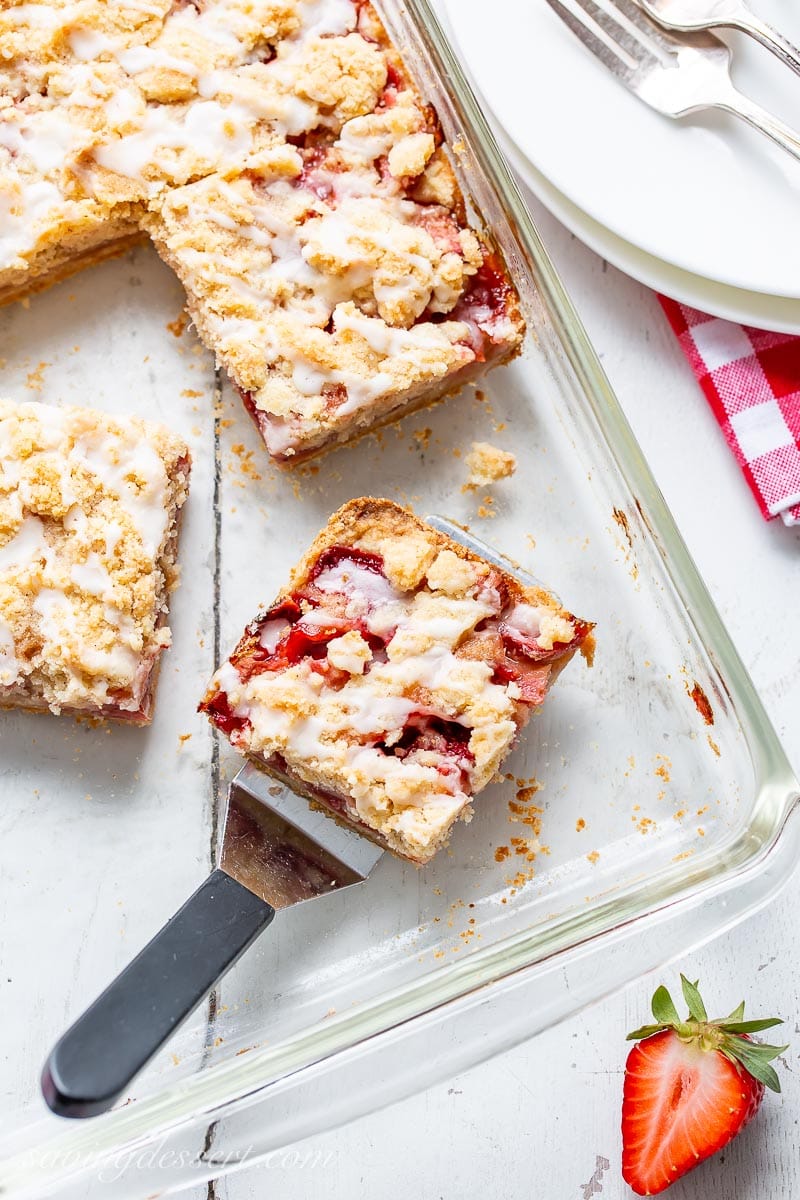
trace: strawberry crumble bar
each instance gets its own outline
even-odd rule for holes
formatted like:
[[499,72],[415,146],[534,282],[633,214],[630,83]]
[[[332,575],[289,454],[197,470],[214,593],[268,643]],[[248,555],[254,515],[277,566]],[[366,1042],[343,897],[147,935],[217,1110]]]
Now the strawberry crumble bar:
[[434,111],[422,101],[368,0],[88,0],[34,1],[0,7],[0,300],[13,298],[147,234],[184,284],[192,321],[240,391],[273,459],[296,462],[451,391],[517,352],[524,330],[515,292],[497,255],[471,230]]
[[545,590],[527,587],[386,499],[355,499],[335,514],[292,574],[289,587],[248,626],[236,649],[215,675],[200,707],[236,748],[340,820],[345,821],[399,855],[422,865],[444,845],[457,818],[470,819],[472,798],[493,778],[521,729],[577,649],[591,659],[593,626],[572,616]]
[[0,706],[110,718],[141,725],[151,720],[158,661],[171,636],[166,624],[168,592],[177,579],[176,558],[179,513],[188,493],[189,454],[184,442],[164,428],[133,418],[114,418],[86,409],[0,401]]

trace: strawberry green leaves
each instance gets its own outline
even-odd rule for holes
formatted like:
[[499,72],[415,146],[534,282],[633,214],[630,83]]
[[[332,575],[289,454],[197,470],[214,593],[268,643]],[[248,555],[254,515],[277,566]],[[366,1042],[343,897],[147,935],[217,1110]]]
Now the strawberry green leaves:
[[786,1050],[788,1046],[772,1046],[752,1041],[750,1035],[772,1028],[783,1023],[779,1018],[744,1020],[745,1005],[743,1001],[728,1017],[710,1020],[697,985],[681,974],[681,985],[684,999],[689,1011],[688,1019],[682,1020],[667,988],[661,985],[653,995],[651,1009],[656,1023],[645,1025],[627,1035],[627,1040],[640,1041],[666,1030],[672,1030],[683,1042],[696,1042],[705,1050],[720,1052],[732,1063],[775,1092],[780,1092],[780,1081],[770,1062]]
[[697,987],[697,982],[692,983],[681,973],[681,980],[683,995],[692,1019],[697,1022],[708,1022],[707,1012]]
[[743,1037],[735,1035],[727,1040],[720,1050],[729,1060],[742,1066],[753,1077],[778,1094],[781,1090],[779,1077],[769,1062],[788,1049],[787,1045],[778,1047],[746,1041]]
[[661,985],[656,991],[652,999],[651,1008],[653,1015],[658,1023],[665,1025],[677,1025],[680,1021],[679,1014],[666,987]]
[[714,1022],[718,1027],[726,1032],[742,1034],[748,1034],[762,1031],[783,1024],[783,1020],[779,1018],[769,1018],[749,1021],[744,1021],[732,1022],[727,1020]]

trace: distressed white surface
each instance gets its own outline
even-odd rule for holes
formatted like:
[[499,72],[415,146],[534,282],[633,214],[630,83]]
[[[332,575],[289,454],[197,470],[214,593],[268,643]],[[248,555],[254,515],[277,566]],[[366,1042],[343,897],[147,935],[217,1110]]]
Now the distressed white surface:
[[[403,1103],[273,1156],[266,1164],[219,1182],[214,1188],[221,1200],[349,1200],[356,1196],[456,1200],[472,1195],[492,1200],[624,1200],[633,1195],[621,1180],[619,1118],[626,1032],[645,1019],[658,977],[649,978],[512,1052]],[[763,698],[796,770],[800,765],[800,626],[796,618],[800,590],[800,530],[764,524],[652,293],[603,264],[532,201],[541,228],[679,524]],[[731,1008],[746,995],[751,1015],[783,1015],[793,1046],[784,1058],[782,1098],[768,1096],[757,1119],[726,1152],[671,1188],[673,1200],[791,1200],[800,1192],[800,1155],[797,1130],[800,1113],[800,876],[799,872],[769,909],[679,964],[688,975],[702,979],[711,1006]],[[206,1188],[190,1192],[191,1200],[206,1200]],[[677,981],[677,967],[662,976],[672,986]]]
[[[50,1045],[69,1012],[82,1003],[156,931],[159,920],[140,902],[144,867],[171,906],[177,906],[206,875],[210,852],[209,833],[211,739],[206,721],[193,712],[213,660],[212,617],[213,526],[207,519],[214,488],[213,372],[209,358],[193,337],[165,335],[145,347],[140,331],[146,317],[166,325],[180,316],[184,300],[180,285],[149,249],[141,249],[119,262],[107,263],[34,297],[35,321],[21,303],[0,310],[1,393],[9,399],[40,399],[133,413],[164,422],[186,438],[193,455],[191,494],[184,513],[180,559],[199,577],[196,588],[180,588],[171,599],[174,645],[163,657],[159,683],[159,718],[149,730],[91,726],[45,715],[6,712],[0,725],[0,777],[6,802],[0,811],[0,925],[1,939],[0,1000],[3,1010],[0,1110],[7,1114],[37,1095],[43,1046]],[[168,789],[163,786],[165,761],[175,773]]]

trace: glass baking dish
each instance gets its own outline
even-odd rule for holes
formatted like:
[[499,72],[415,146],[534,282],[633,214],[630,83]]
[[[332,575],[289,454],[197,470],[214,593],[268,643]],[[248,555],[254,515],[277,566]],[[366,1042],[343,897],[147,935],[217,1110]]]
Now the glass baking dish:
[[[769,900],[792,870],[798,851],[797,782],[653,479],[427,0],[386,0],[378,6],[426,97],[439,111],[458,173],[480,222],[500,244],[527,308],[529,334],[522,358],[460,396],[288,475],[269,466],[237,398],[178,320],[180,288],[150,250],[138,250],[0,313],[5,394],[86,402],[164,419],[188,436],[196,464],[181,554],[184,578],[173,604],[174,646],[165,663],[153,730],[104,729],[9,713],[0,724],[4,964],[6,1068],[0,1186],[4,1200],[46,1196],[95,1197],[112,1183],[119,1198],[178,1190],[255,1162],[282,1145],[385,1104],[515,1044],[647,970],[715,935]],[[598,622],[596,666],[572,663],[509,762],[507,775],[481,795],[472,824],[458,828],[448,852],[421,873],[385,856],[366,885],[292,911],[244,957],[210,1000],[136,1082],[130,1099],[106,1116],[70,1125],[46,1114],[38,1095],[38,1070],[51,1043],[203,878],[212,862],[225,785],[240,764],[194,711],[211,671],[335,506],[371,491],[450,517],[557,589],[570,609]],[[467,491],[464,457],[474,439],[515,450],[516,476],[484,490]]]

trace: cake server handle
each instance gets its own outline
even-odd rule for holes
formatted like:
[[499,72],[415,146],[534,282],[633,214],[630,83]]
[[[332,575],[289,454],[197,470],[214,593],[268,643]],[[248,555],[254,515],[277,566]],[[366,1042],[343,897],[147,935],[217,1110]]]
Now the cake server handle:
[[145,1065],[275,916],[274,908],[223,871],[216,869],[152,940],[63,1035],[52,1050],[42,1071],[41,1086],[46,1103],[55,1114],[70,1117],[90,1117],[110,1109]]

